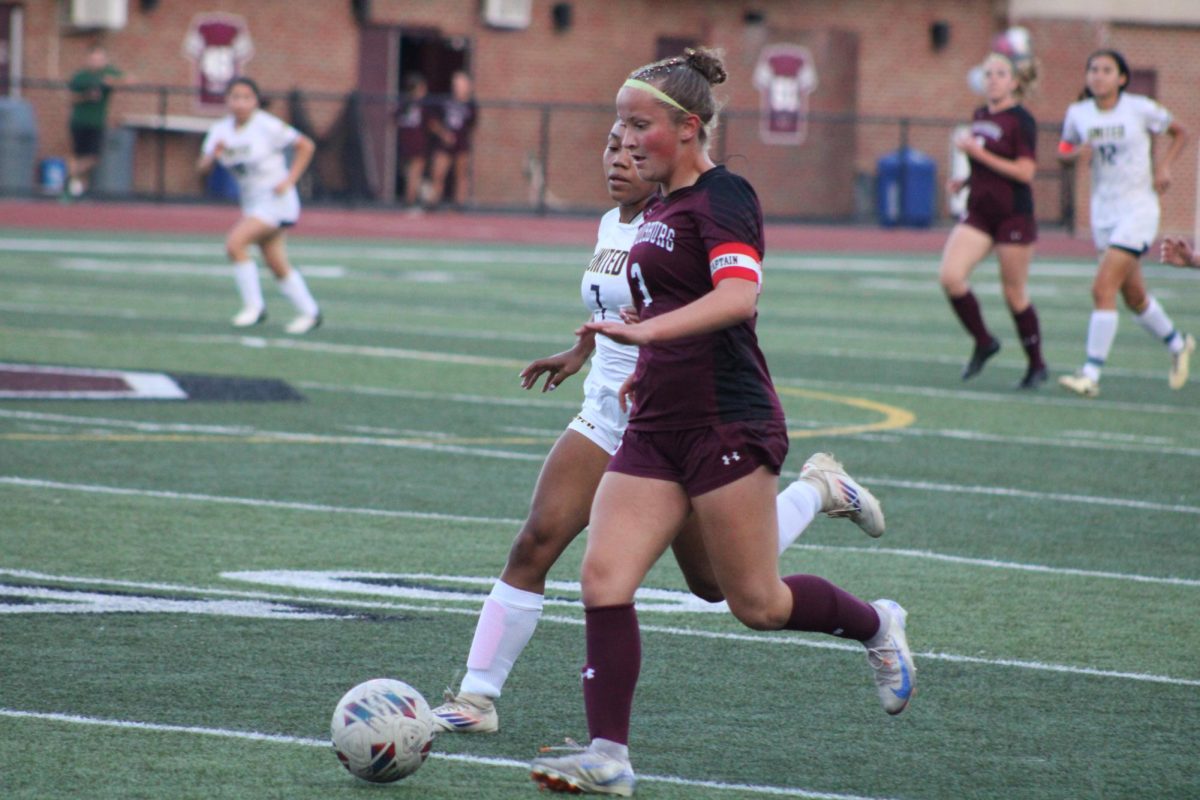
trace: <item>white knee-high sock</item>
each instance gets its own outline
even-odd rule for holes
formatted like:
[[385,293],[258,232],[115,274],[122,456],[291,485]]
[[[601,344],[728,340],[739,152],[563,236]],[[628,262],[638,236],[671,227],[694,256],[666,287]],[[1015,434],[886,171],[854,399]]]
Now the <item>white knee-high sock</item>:
[[490,697],[499,697],[513,665],[532,637],[542,613],[543,595],[518,589],[498,580],[484,604],[478,620],[467,663],[468,671],[461,682],[460,691],[484,695]]
[[291,302],[299,313],[315,317],[318,313],[318,306],[299,271],[293,268],[285,279],[278,281],[279,289]]
[[1173,322],[1154,296],[1150,296],[1147,308],[1135,318],[1142,328],[1152,335],[1164,342],[1172,353],[1178,353],[1184,347],[1184,338],[1175,327]]
[[1086,353],[1087,359],[1082,369],[1083,374],[1093,380],[1098,380],[1103,366],[1107,359],[1117,332],[1119,319],[1117,310],[1094,310],[1090,319],[1086,344]]
[[804,481],[796,480],[778,494],[776,502],[779,540],[778,550],[781,555],[804,531],[812,521],[821,508],[821,498],[816,488]]
[[252,258],[234,263],[234,276],[238,291],[244,307],[262,309],[265,305],[260,282],[257,264]]

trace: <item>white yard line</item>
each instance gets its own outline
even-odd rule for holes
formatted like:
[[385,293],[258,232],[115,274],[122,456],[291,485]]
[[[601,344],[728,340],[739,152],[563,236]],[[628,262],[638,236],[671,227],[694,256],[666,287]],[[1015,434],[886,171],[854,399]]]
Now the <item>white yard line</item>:
[[[0,708],[0,716],[15,719],[35,720],[128,730],[205,736],[249,741],[330,749],[329,740],[201,726],[190,726],[90,717],[79,715],[5,708]],[[807,798],[814,800],[883,800],[879,798],[850,794],[819,792],[798,788],[751,784],[742,784],[692,779],[676,776],[640,773],[636,776],[640,783],[664,783],[695,788],[773,796]],[[529,770],[529,761],[505,758],[443,753],[434,750],[430,755],[430,759],[483,766]],[[331,758],[330,770],[340,769]]]

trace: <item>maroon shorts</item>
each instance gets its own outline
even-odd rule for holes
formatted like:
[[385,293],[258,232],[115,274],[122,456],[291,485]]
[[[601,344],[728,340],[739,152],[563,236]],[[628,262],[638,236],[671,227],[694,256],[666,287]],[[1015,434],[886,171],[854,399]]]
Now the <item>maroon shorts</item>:
[[710,427],[679,430],[647,431],[628,428],[616,453],[608,465],[608,470],[630,475],[671,481],[680,484],[692,498],[733,482],[764,466],[775,474],[779,473],[788,451],[787,425],[781,420],[746,420],[715,425]]
[[983,232],[990,236],[996,245],[1011,244],[1030,245],[1037,240],[1037,224],[1032,214],[1008,215],[992,215],[969,210],[962,222]]

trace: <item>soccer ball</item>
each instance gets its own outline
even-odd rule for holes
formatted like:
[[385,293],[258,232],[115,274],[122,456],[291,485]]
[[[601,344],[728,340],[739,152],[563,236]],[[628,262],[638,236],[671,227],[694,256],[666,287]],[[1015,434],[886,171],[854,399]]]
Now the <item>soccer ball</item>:
[[349,690],[336,705],[331,722],[331,737],[335,754],[346,769],[357,777],[370,782],[381,783],[397,781],[415,772],[427,758],[435,732],[431,711],[422,695],[406,683],[394,679],[379,678],[366,681]]

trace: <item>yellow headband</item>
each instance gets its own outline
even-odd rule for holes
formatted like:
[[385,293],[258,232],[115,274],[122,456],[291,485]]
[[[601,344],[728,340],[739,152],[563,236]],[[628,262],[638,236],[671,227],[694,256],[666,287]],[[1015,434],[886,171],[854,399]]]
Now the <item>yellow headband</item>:
[[631,78],[626,80],[623,86],[637,89],[648,92],[659,100],[672,106],[687,114],[694,114],[674,99],[653,85],[641,80]]

